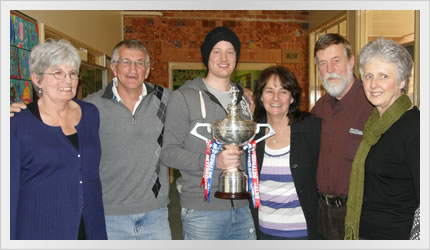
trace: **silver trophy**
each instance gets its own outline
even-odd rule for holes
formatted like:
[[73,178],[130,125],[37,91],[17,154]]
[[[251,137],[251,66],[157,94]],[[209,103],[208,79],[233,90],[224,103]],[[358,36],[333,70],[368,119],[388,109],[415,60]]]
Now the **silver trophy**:
[[[259,131],[261,127],[265,127],[269,128],[269,133],[255,141],[257,143],[275,134],[275,132],[269,124],[258,124],[255,122],[243,119],[239,115],[240,108],[236,104],[239,90],[232,86],[231,97],[231,104],[229,104],[227,109],[228,113],[227,117],[223,120],[217,120],[211,124],[207,123],[197,123],[190,133],[191,134],[205,141],[211,140],[201,135],[196,131],[200,127],[207,127],[207,131],[211,134],[213,139],[218,143],[222,145],[235,145],[242,149],[245,149],[247,145]],[[225,199],[247,199],[251,197],[251,195],[248,191],[248,178],[244,171],[240,170],[238,166],[231,166],[231,168],[222,171],[221,175],[219,177],[219,185],[218,190],[215,194],[215,197]]]

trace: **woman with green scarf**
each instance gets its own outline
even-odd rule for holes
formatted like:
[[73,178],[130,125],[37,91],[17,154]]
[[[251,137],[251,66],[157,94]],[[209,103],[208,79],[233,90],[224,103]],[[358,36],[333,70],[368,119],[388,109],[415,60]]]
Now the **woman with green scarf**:
[[345,239],[369,239],[394,240],[409,239],[414,213],[420,202],[420,168],[419,135],[420,113],[417,107],[413,106],[407,94],[409,80],[413,63],[411,57],[406,49],[392,40],[385,40],[380,38],[364,46],[360,53],[360,72],[366,97],[376,107],[366,123],[363,132],[363,138],[354,158],[350,180],[345,223]]

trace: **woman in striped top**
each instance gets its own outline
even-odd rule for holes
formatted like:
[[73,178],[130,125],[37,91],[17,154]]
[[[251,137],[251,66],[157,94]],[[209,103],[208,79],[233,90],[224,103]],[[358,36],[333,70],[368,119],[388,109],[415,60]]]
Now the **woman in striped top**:
[[[257,159],[260,177],[260,188],[261,208],[252,210],[258,238],[263,240],[302,239],[317,239],[316,223],[317,207],[318,200],[316,182],[316,170],[319,152],[321,120],[307,113],[299,110],[300,105],[301,89],[293,73],[284,67],[276,66],[265,69],[262,73],[254,93],[255,111],[255,121],[261,123],[269,123],[277,133],[275,135],[257,145]],[[269,131],[262,130],[255,138],[259,138]]]

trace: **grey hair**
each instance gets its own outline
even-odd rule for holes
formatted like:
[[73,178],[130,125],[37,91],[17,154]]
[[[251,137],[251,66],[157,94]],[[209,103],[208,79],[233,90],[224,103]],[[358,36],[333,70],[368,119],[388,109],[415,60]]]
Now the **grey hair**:
[[113,62],[117,62],[119,59],[119,51],[120,47],[124,46],[125,48],[132,49],[136,49],[144,52],[146,56],[145,63],[145,64],[147,68],[150,64],[150,57],[148,52],[146,48],[140,41],[134,39],[130,39],[128,40],[124,40],[117,44],[114,48],[112,53],[112,57],[111,61]]
[[[34,73],[38,74],[40,79],[43,79],[43,74],[48,68],[53,67],[58,67],[63,64],[71,67],[75,67],[79,73],[79,68],[81,63],[81,59],[78,52],[74,46],[69,42],[65,40],[61,40],[57,41],[49,37],[45,42],[39,44],[32,49],[29,59],[29,68],[30,74]],[[37,93],[40,93],[40,88],[33,83],[33,86]]]
[[364,74],[364,68],[366,64],[375,59],[380,59],[386,62],[395,64],[397,68],[399,83],[402,81],[405,81],[405,86],[401,90],[403,94],[407,93],[409,85],[409,79],[411,75],[412,65],[413,67],[413,61],[411,56],[407,50],[396,42],[392,40],[388,40],[381,38],[377,38],[377,39],[369,43],[363,47],[360,53],[359,67],[360,74],[363,80]]

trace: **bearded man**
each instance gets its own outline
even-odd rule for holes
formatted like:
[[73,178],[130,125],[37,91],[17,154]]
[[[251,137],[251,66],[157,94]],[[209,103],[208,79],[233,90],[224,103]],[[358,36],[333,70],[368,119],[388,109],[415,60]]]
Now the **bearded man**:
[[320,37],[316,43],[314,51],[314,55],[320,78],[327,93],[318,100],[311,112],[322,119],[320,152],[317,170],[317,183],[319,196],[318,219],[318,230],[320,239],[335,240],[344,240],[344,221],[346,213],[346,204],[353,158],[362,139],[362,131],[366,122],[372,111],[372,106],[367,100],[363,90],[362,83],[352,72],[355,58],[352,54],[350,43],[340,35],[329,33]]

